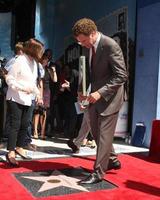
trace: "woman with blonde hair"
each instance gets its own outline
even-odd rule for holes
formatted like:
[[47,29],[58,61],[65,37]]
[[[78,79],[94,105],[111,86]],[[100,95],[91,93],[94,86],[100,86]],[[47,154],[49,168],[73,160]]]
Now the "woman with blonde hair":
[[24,149],[23,148],[24,141],[27,131],[29,125],[32,99],[33,95],[35,95],[36,99],[39,104],[43,103],[41,93],[36,84],[38,75],[37,68],[37,63],[41,58],[43,54],[44,49],[43,44],[39,41],[35,39],[30,39],[24,43],[23,48],[23,55],[18,56],[18,57],[13,64],[11,68],[6,76],[6,80],[8,87],[6,98],[8,106],[8,111],[10,114],[10,129],[8,138],[8,142],[7,146],[8,152],[6,155],[6,159],[11,166],[17,167],[19,164],[15,158],[17,154],[25,159],[28,158]]

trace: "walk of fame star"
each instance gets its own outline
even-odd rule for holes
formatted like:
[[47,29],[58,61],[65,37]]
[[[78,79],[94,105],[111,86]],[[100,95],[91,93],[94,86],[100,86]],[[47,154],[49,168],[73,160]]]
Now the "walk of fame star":
[[77,184],[77,183],[80,179],[74,177],[70,177],[65,175],[59,171],[57,170],[55,170],[51,175],[47,176],[21,176],[24,178],[38,181],[43,183],[38,192],[42,192],[61,186],[68,187],[70,188],[77,189],[77,190],[89,192],[86,188],[82,186]]

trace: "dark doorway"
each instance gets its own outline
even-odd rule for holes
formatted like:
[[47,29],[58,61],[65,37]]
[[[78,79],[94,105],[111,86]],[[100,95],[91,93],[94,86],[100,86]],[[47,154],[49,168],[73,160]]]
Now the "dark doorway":
[[14,3],[12,11],[12,26],[11,45],[14,49],[14,45],[19,41],[25,41],[32,37],[34,37],[35,19],[36,1],[37,0],[15,0]]

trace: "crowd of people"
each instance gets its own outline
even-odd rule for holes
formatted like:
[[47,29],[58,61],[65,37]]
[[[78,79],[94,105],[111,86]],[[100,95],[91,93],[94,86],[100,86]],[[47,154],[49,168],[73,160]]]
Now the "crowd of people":
[[[111,38],[100,33],[97,29],[95,22],[90,19],[84,18],[77,21],[72,28],[73,35],[78,43],[89,50],[89,69],[87,74],[91,86],[90,93],[85,96],[82,92],[82,84],[79,84],[79,72],[67,64],[52,61],[52,49],[44,49],[44,45],[38,40],[32,38],[22,43],[17,43],[15,47],[15,56],[6,64],[2,73],[7,85],[6,90],[7,114],[6,112],[5,133],[8,137],[7,144],[7,150],[6,159],[10,165],[16,167],[20,165],[16,158],[16,153],[24,159],[30,159],[25,150],[27,149],[36,151],[36,146],[32,144],[32,138],[45,140],[47,136],[54,136],[56,128],[60,134],[69,139],[67,143],[74,153],[78,152],[81,145],[86,146],[88,139],[93,141],[90,144],[91,148],[97,146],[96,159],[93,171],[89,176],[79,182],[79,184],[91,184],[96,183],[102,180],[107,170],[112,169],[121,169],[121,164],[115,152],[112,144],[118,116],[119,111],[123,102],[124,96],[124,84],[127,79],[127,73],[122,51],[118,44]],[[76,111],[75,104],[77,97],[79,102],[87,101],[88,105],[84,106],[80,103],[81,109],[84,110],[84,114],[78,115]]]
[[[7,161],[13,166],[18,166],[18,162],[16,160],[16,153],[24,159],[31,159],[27,154],[27,150],[36,151],[36,146],[32,142],[32,138],[45,140],[48,137],[52,137],[56,135],[72,139],[77,136],[81,121],[82,116],[77,115],[74,103],[77,101],[78,76],[78,72],[76,69],[72,69],[68,64],[63,64],[59,62],[53,62],[51,49],[45,49],[42,43],[35,39],[31,39],[25,42],[18,42],[15,46],[15,55],[5,64],[0,76],[4,77],[2,90],[7,102],[5,121],[5,126],[3,131],[3,135],[8,141],[7,145],[8,153],[6,156]],[[17,115],[16,112],[20,112],[18,117]],[[25,72],[25,67],[29,69]],[[9,105],[13,103],[13,108]],[[28,79],[32,77],[32,80]]]

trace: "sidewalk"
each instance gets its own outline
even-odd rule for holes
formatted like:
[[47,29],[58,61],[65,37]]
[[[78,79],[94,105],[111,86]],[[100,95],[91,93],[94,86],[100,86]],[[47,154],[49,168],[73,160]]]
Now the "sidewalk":
[[[36,145],[37,145],[37,151],[27,151],[28,156],[35,160],[36,159],[42,159],[53,158],[62,157],[77,156],[75,155],[82,156],[86,156],[95,155],[96,153],[96,148],[93,149],[89,147],[82,147],[80,148],[80,152],[77,154],[73,154],[71,150],[67,145],[66,143],[68,139],[64,138],[56,138],[52,137],[54,138],[47,138],[46,140],[34,139],[33,139],[32,143]],[[114,145],[116,153],[120,154],[123,153],[142,152],[148,152],[148,149],[144,148],[135,147],[131,146],[119,141],[115,141],[113,145]],[[2,148],[0,148],[0,161],[5,161],[5,155],[7,151],[6,148],[6,143],[4,143]],[[17,156],[18,160],[23,160],[18,156]]]

